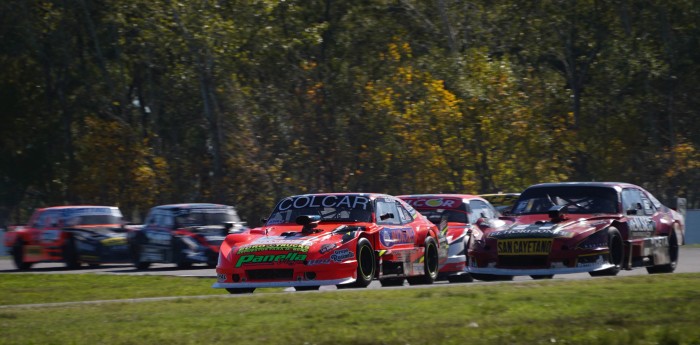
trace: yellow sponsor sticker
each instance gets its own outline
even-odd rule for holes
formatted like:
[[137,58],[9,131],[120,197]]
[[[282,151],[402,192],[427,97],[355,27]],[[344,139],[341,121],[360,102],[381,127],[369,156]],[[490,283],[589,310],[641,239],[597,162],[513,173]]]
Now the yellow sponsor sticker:
[[498,241],[497,247],[498,255],[547,255],[550,253],[552,245],[552,239],[503,239]]

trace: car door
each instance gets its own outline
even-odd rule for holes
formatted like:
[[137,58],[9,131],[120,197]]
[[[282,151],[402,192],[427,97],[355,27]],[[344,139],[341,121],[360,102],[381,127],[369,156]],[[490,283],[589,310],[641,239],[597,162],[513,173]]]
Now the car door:
[[627,217],[628,221],[629,239],[636,239],[650,237],[656,232],[656,227],[658,219],[654,219],[655,213],[657,212],[656,208],[651,201],[642,190],[635,188],[626,188],[622,190],[622,198],[623,210]]
[[167,262],[171,261],[172,254],[171,252],[172,234],[171,232],[174,225],[174,218],[171,211],[164,209],[156,209],[149,214],[146,220],[146,224],[142,230],[144,237],[143,249],[142,256],[142,260],[150,262]]
[[400,213],[398,206],[400,206],[397,202],[388,198],[377,198],[375,202],[376,224],[380,226],[379,235],[379,241],[384,248],[394,250],[409,249],[413,249],[416,238],[416,230],[412,225],[412,221],[407,221],[405,216],[410,216],[406,210],[405,214]]

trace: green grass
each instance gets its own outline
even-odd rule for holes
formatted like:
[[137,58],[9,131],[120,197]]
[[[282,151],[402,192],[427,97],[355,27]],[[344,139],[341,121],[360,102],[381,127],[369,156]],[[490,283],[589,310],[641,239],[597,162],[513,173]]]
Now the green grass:
[[[393,289],[331,291],[324,293],[257,293],[250,295],[231,296],[210,288],[211,279],[90,275],[8,275],[0,278],[0,294],[4,307],[0,307],[0,344],[682,344],[700,344],[700,274],[675,274],[603,278],[581,281],[530,281],[515,283],[446,285],[437,288]],[[27,307],[16,304],[143,297],[201,295],[216,294],[221,296],[202,299],[182,298],[168,301],[128,302]]]

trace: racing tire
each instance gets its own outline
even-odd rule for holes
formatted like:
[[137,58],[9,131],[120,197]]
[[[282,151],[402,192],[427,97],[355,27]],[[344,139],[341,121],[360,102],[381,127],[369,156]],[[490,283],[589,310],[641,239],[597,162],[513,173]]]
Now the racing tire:
[[380,283],[382,287],[390,287],[403,286],[404,284],[404,280],[406,280],[403,277],[399,278],[390,278],[380,279]]
[[75,244],[75,240],[73,237],[69,237],[64,245],[62,249],[63,260],[65,264],[68,269],[77,269],[81,267],[81,262],[79,261],[77,249]]
[[439,266],[439,257],[437,244],[432,237],[427,237],[425,241],[424,264],[424,275],[413,277],[407,277],[408,285],[413,285],[432,284],[437,279]]
[[141,252],[142,240],[141,238],[143,235],[139,233],[135,234],[135,235],[133,240],[129,242],[129,253],[131,261],[134,266],[137,270],[145,270],[149,268],[152,263],[141,261]]
[[340,284],[336,287],[340,289],[349,288],[365,288],[370,285],[370,284],[374,278],[376,271],[376,259],[374,250],[368,239],[364,238],[359,238],[356,249],[357,271],[357,278],[355,282],[347,284]]
[[24,262],[24,242],[19,238],[15,243],[12,248],[12,254],[13,260],[15,265],[18,270],[27,270],[31,268],[32,264],[31,262]]
[[293,288],[296,290],[294,291],[312,291],[319,290],[320,288],[320,286],[297,286]]
[[498,275],[488,274],[470,273],[471,276],[475,279],[482,281],[509,281],[513,280],[514,277],[511,275]]
[[624,246],[622,237],[619,231],[614,227],[610,227],[608,230],[608,247],[609,251],[608,258],[609,262],[615,266],[602,270],[589,272],[589,275],[594,277],[601,276],[616,276],[620,272],[624,257]]
[[538,280],[551,279],[555,276],[553,274],[551,275],[533,275],[529,276],[534,280]]
[[240,294],[253,293],[255,290],[255,288],[226,288],[227,291],[231,294]]
[[674,272],[677,266],[679,255],[679,247],[677,239],[675,233],[675,226],[669,236],[669,254],[671,262],[667,264],[662,265],[658,265],[646,267],[647,272],[650,274],[666,273],[670,273]]

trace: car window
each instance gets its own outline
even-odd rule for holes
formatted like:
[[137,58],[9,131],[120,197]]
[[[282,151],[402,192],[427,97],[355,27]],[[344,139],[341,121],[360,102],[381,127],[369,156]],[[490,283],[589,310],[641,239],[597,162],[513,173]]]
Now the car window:
[[395,202],[378,200],[376,204],[377,211],[376,212],[377,224],[401,224],[400,216]]
[[[315,215],[320,216],[322,221],[345,222],[370,222],[372,219],[372,202],[368,197],[361,195],[299,195],[282,199],[277,205],[266,223],[267,225],[284,224],[294,224],[298,216],[307,215]],[[397,221],[399,214],[395,214]]]
[[635,210],[640,213],[640,210],[643,206],[642,196],[639,190],[631,188],[627,188],[622,190],[622,198],[623,208],[625,212],[631,210]]
[[413,221],[413,217],[412,216],[401,204],[397,202],[396,205],[399,212],[399,216],[401,220],[401,223],[404,224],[409,223]]

